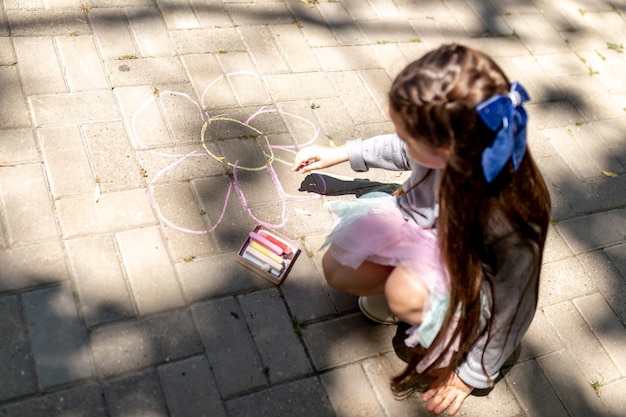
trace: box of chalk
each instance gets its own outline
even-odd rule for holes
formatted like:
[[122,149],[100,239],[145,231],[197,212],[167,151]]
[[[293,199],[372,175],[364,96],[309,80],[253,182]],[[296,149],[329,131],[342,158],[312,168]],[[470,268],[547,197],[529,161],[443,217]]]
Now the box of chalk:
[[249,234],[236,257],[236,261],[278,286],[283,282],[300,253],[300,249],[297,243],[275,231],[261,225],[257,225]]

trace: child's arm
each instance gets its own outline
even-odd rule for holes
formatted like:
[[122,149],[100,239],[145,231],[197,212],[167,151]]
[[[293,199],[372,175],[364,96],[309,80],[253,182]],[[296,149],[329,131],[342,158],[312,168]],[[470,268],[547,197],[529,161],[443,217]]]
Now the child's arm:
[[301,149],[296,155],[294,164],[292,168],[295,171],[302,173],[306,173],[310,171],[325,168],[336,165],[340,163],[348,161],[348,152],[345,146],[336,147],[312,145]]

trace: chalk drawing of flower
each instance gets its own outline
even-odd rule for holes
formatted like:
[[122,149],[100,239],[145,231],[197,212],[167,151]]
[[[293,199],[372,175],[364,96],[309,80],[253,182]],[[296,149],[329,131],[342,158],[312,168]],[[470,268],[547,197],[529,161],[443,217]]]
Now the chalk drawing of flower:
[[[148,198],[160,219],[170,227],[184,233],[199,234],[212,233],[220,224],[228,207],[230,195],[234,192],[245,212],[256,222],[270,228],[283,228],[288,220],[286,205],[287,200],[291,198],[299,199],[303,198],[285,193],[273,165],[279,163],[290,165],[290,162],[278,158],[275,151],[280,150],[295,154],[296,150],[314,142],[319,134],[319,129],[310,121],[297,115],[282,111],[273,106],[269,89],[264,79],[257,73],[241,71],[220,76],[211,82],[204,90],[198,102],[188,94],[175,91],[155,91],[154,96],[144,102],[133,115],[130,121],[130,127],[133,139],[137,148],[171,161],[152,177],[147,185]],[[154,195],[154,185],[163,176],[180,167],[187,161],[196,158],[202,158],[216,161],[223,165],[230,179],[221,213],[208,229],[189,229],[175,223],[164,215]],[[149,106],[159,98],[163,99],[169,96],[185,100],[192,104],[203,124],[197,136],[200,147],[187,153],[166,152],[150,147],[138,132],[137,121],[145,115]],[[251,77],[261,83],[268,98],[263,105],[243,120],[224,114],[212,114],[207,108],[206,99],[218,82],[228,80],[233,77]],[[281,201],[281,214],[279,223],[269,223],[253,214],[239,181],[239,174],[243,171],[268,175]],[[247,166],[240,163],[236,156],[220,154],[208,134],[215,125],[230,124],[234,127],[250,133],[241,135],[242,139],[255,141],[263,157],[263,162]],[[271,143],[267,134],[255,126],[255,120],[272,113],[277,113],[309,126],[312,134],[303,142],[296,145],[280,145]]]

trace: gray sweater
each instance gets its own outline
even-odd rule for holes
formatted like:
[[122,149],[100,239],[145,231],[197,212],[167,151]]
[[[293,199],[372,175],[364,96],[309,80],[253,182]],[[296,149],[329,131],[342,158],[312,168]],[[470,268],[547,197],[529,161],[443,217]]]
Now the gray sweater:
[[[475,388],[488,388],[493,384],[503,364],[513,352],[530,325],[536,309],[541,252],[536,242],[523,238],[503,216],[496,214],[489,222],[485,244],[487,256],[483,261],[484,275],[482,290],[488,300],[479,325],[483,330],[492,314],[491,329],[479,338],[457,368],[457,373],[464,382]],[[406,193],[398,198],[398,203],[406,218],[411,219],[424,228],[435,228],[439,209],[436,191],[440,172],[435,170],[417,186],[412,186],[422,180],[429,170],[411,160],[407,153],[404,143],[395,133],[373,137],[365,140],[359,139],[346,142],[350,165],[354,171],[364,172],[371,168],[411,171],[413,175],[402,185]]]

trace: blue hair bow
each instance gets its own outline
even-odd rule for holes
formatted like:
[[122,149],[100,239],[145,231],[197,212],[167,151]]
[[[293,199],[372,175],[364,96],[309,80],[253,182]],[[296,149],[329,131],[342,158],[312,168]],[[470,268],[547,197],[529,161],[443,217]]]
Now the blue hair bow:
[[530,100],[529,93],[516,81],[511,86],[509,93],[505,95],[497,95],[483,102],[477,106],[477,112],[490,130],[497,132],[492,145],[484,150],[482,154],[482,166],[484,175],[489,184],[499,174],[508,161],[512,159],[514,170],[518,168],[526,150],[526,125],[528,116],[523,106],[524,102]]

